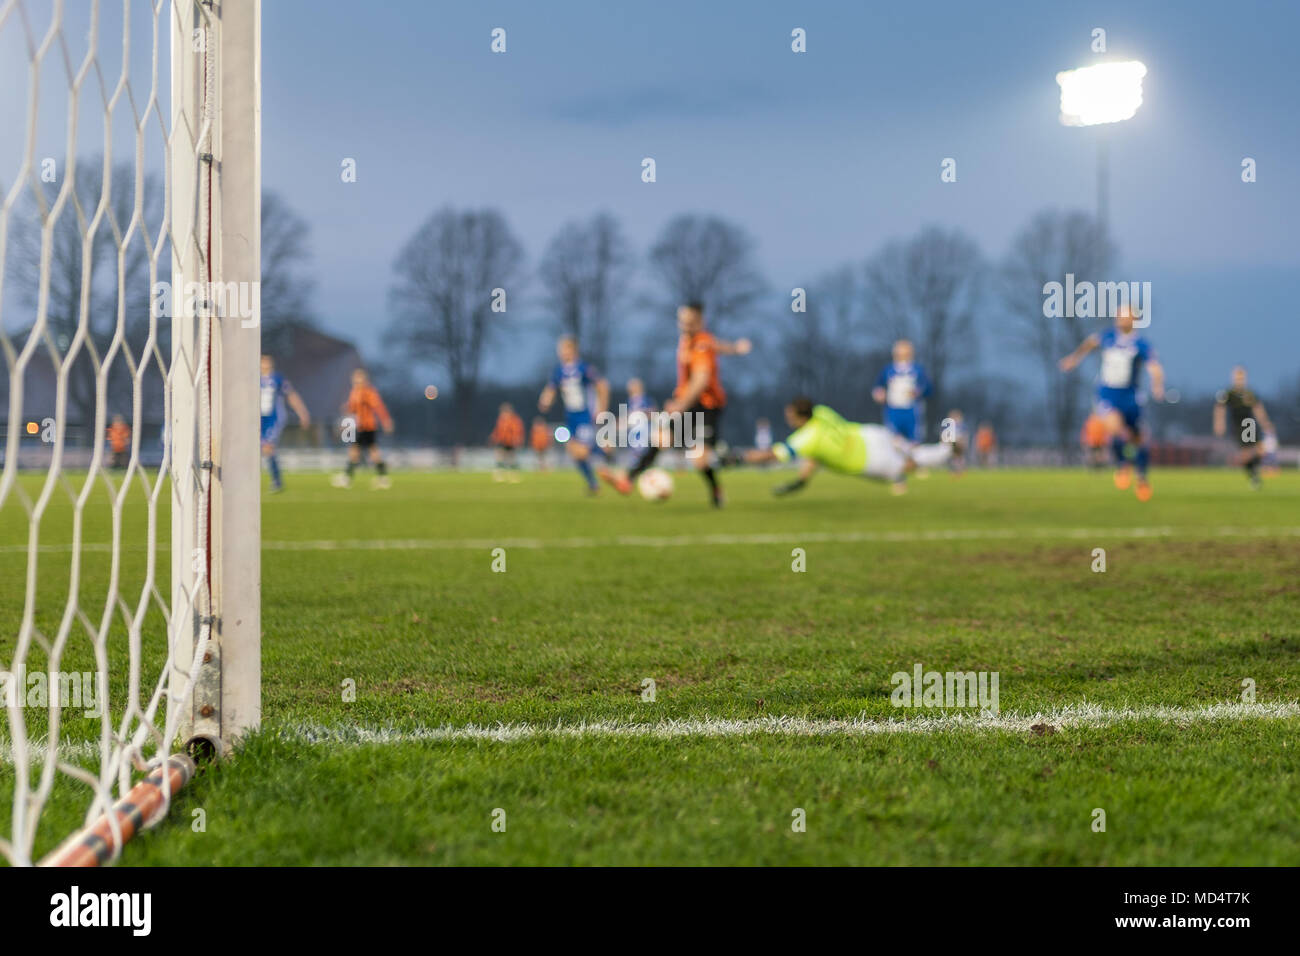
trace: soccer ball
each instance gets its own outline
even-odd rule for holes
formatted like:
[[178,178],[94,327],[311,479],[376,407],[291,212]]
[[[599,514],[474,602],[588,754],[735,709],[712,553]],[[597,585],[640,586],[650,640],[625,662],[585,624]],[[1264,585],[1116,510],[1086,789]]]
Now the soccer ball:
[[637,489],[644,499],[654,501],[663,501],[670,497],[674,489],[674,481],[670,473],[661,468],[651,468],[642,473],[637,480]]

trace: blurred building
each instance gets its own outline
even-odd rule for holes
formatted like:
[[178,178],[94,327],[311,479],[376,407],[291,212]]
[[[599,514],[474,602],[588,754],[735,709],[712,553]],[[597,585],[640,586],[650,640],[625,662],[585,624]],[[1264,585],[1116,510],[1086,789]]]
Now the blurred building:
[[[141,397],[141,444],[147,456],[156,446],[160,457],[162,431],[165,413],[164,382],[158,364],[144,356],[143,342],[127,341],[118,347],[109,366],[104,386],[106,401],[104,412],[105,426],[117,414],[133,422],[135,377],[139,377]],[[59,354],[57,360],[46,342],[41,342],[31,353],[22,370],[21,420],[17,424],[25,440],[40,443],[45,423],[56,416],[60,363],[67,363],[67,341],[55,342]],[[68,449],[93,446],[96,401],[98,388],[96,368],[88,346],[83,346],[67,368],[65,391],[64,441]],[[7,361],[0,361],[0,439],[7,438],[8,421],[15,392],[12,380],[14,375]],[[17,360],[26,345],[30,329],[9,337]],[[102,342],[98,347],[102,362],[108,356]],[[128,349],[136,367],[134,373],[127,361]]]
[[300,395],[312,417],[312,426],[305,432],[297,426],[296,416],[290,415],[290,426],[284,434],[284,445],[322,445],[333,441],[332,434],[341,416],[341,408],[350,393],[352,371],[364,365],[359,352],[352,342],[338,338],[302,322],[287,322],[265,337],[264,349],[274,358],[277,368]]

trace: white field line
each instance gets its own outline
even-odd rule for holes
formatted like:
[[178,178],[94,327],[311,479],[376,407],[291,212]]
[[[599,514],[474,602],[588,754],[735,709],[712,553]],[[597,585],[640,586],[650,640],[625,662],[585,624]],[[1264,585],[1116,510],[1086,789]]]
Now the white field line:
[[1031,714],[981,715],[973,712],[891,718],[822,719],[782,716],[741,719],[694,718],[656,722],[598,721],[548,725],[521,723],[516,724],[421,727],[413,729],[311,725],[295,724],[273,731],[283,739],[312,744],[352,745],[471,741],[511,742],[535,739],[638,738],[661,739],[769,736],[860,737],[899,734],[932,734],[957,731],[1031,733],[1036,725],[1049,725],[1056,731],[1073,727],[1106,727],[1140,721],[1153,721],[1180,726],[1220,722],[1300,718],[1300,702],[1266,704],[1223,703],[1199,707],[1158,707],[1114,708],[1085,704]]
[[[833,543],[894,543],[1030,539],[1035,540],[1074,540],[1175,538],[1206,539],[1237,537],[1259,538],[1300,537],[1300,527],[1229,527],[1179,528],[1166,527],[1062,528],[1009,529],[1005,528],[839,532],[793,531],[788,532],[651,536],[621,535],[606,537],[533,538],[288,540],[263,540],[263,551],[360,551],[393,550],[424,551],[493,549],[497,547],[527,549],[580,549],[610,547],[694,547],[710,545],[739,545]],[[112,546],[104,541],[82,544],[84,552],[109,552]],[[68,553],[70,544],[48,544],[38,546],[41,553]],[[27,552],[27,545],[0,545],[0,554]],[[124,551],[144,551],[143,546],[122,547]],[[159,543],[157,551],[169,551],[169,544]]]
[[[648,722],[613,720],[544,725],[528,723],[426,727],[408,729],[338,725],[288,724],[269,731],[280,739],[312,745],[356,746],[429,742],[485,741],[506,742],[540,739],[642,738],[647,739],[722,738],[757,736],[826,737],[862,737],[886,735],[923,735],[953,732],[1033,733],[1036,725],[1049,725],[1057,732],[1071,728],[1101,728],[1146,721],[1178,726],[1259,720],[1300,719],[1300,701],[1261,704],[1221,703],[1196,707],[1110,707],[1082,704],[1029,714],[1007,713],[992,717],[972,711],[898,717],[825,719],[784,716],[737,719],[693,718]],[[98,759],[98,742],[64,741],[58,747],[61,759],[82,762]],[[48,750],[44,742],[30,741],[27,748],[33,760],[43,760]],[[0,735],[0,772],[12,756],[8,741]]]
[[[99,765],[100,749],[98,741],[62,741],[59,746],[59,759],[64,762],[69,762],[82,766]],[[9,738],[0,734],[0,775],[4,774],[12,764],[13,753]],[[49,752],[49,748],[46,742],[29,740],[27,746],[29,757],[33,763],[43,761]]]

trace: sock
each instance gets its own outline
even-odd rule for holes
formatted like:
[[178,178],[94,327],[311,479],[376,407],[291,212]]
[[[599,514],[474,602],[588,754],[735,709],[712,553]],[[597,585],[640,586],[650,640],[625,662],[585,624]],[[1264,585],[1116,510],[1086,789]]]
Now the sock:
[[658,447],[653,445],[644,451],[632,469],[629,473],[629,479],[635,482],[636,478],[652,465],[659,451]]
[[593,489],[597,487],[597,483],[589,462],[586,458],[575,462],[589,487]]
[[701,473],[709,485],[712,493],[716,495],[718,491],[718,484],[716,474],[713,467],[706,467]]
[[918,445],[912,448],[911,457],[918,466],[925,467],[937,467],[941,465],[952,457],[952,445],[947,443],[928,445]]
[[387,473],[386,461],[381,460],[375,463],[376,474],[380,476],[385,476]]
[[1147,446],[1144,444],[1138,447],[1136,454],[1136,467],[1139,478],[1145,481],[1148,467],[1150,454]]
[[356,467],[356,463],[349,459],[346,466],[346,475],[351,478]]
[[1111,438],[1111,447],[1112,455],[1116,464],[1123,464],[1125,461],[1125,454],[1126,440],[1121,436],[1115,436]]
[[282,483],[280,468],[278,460],[278,456],[273,454],[267,457],[268,468],[273,486],[279,487]]
[[1247,460],[1244,466],[1248,475],[1252,480],[1256,480],[1260,461],[1259,456],[1255,456]]

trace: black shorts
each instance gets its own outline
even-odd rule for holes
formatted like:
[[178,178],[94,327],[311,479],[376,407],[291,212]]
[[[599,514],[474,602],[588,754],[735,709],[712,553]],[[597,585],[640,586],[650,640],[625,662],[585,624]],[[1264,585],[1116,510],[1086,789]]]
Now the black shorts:
[[362,449],[369,449],[375,447],[377,440],[377,432],[374,430],[357,431],[356,438],[356,445]]
[[[674,447],[684,447],[688,435],[694,445],[702,445],[711,449],[715,448],[719,438],[720,417],[723,408],[706,408],[697,404],[682,413],[681,426],[672,418],[673,442]],[[690,419],[689,430],[685,426],[685,422]],[[679,429],[686,434],[679,434]]]
[[[1248,440],[1245,436],[1246,422],[1251,416],[1244,416],[1239,419],[1234,417],[1231,419],[1234,423],[1232,437],[1241,448],[1250,448],[1255,446],[1257,442],[1253,440]],[[1258,438],[1258,423],[1256,423],[1255,433],[1255,437]]]

